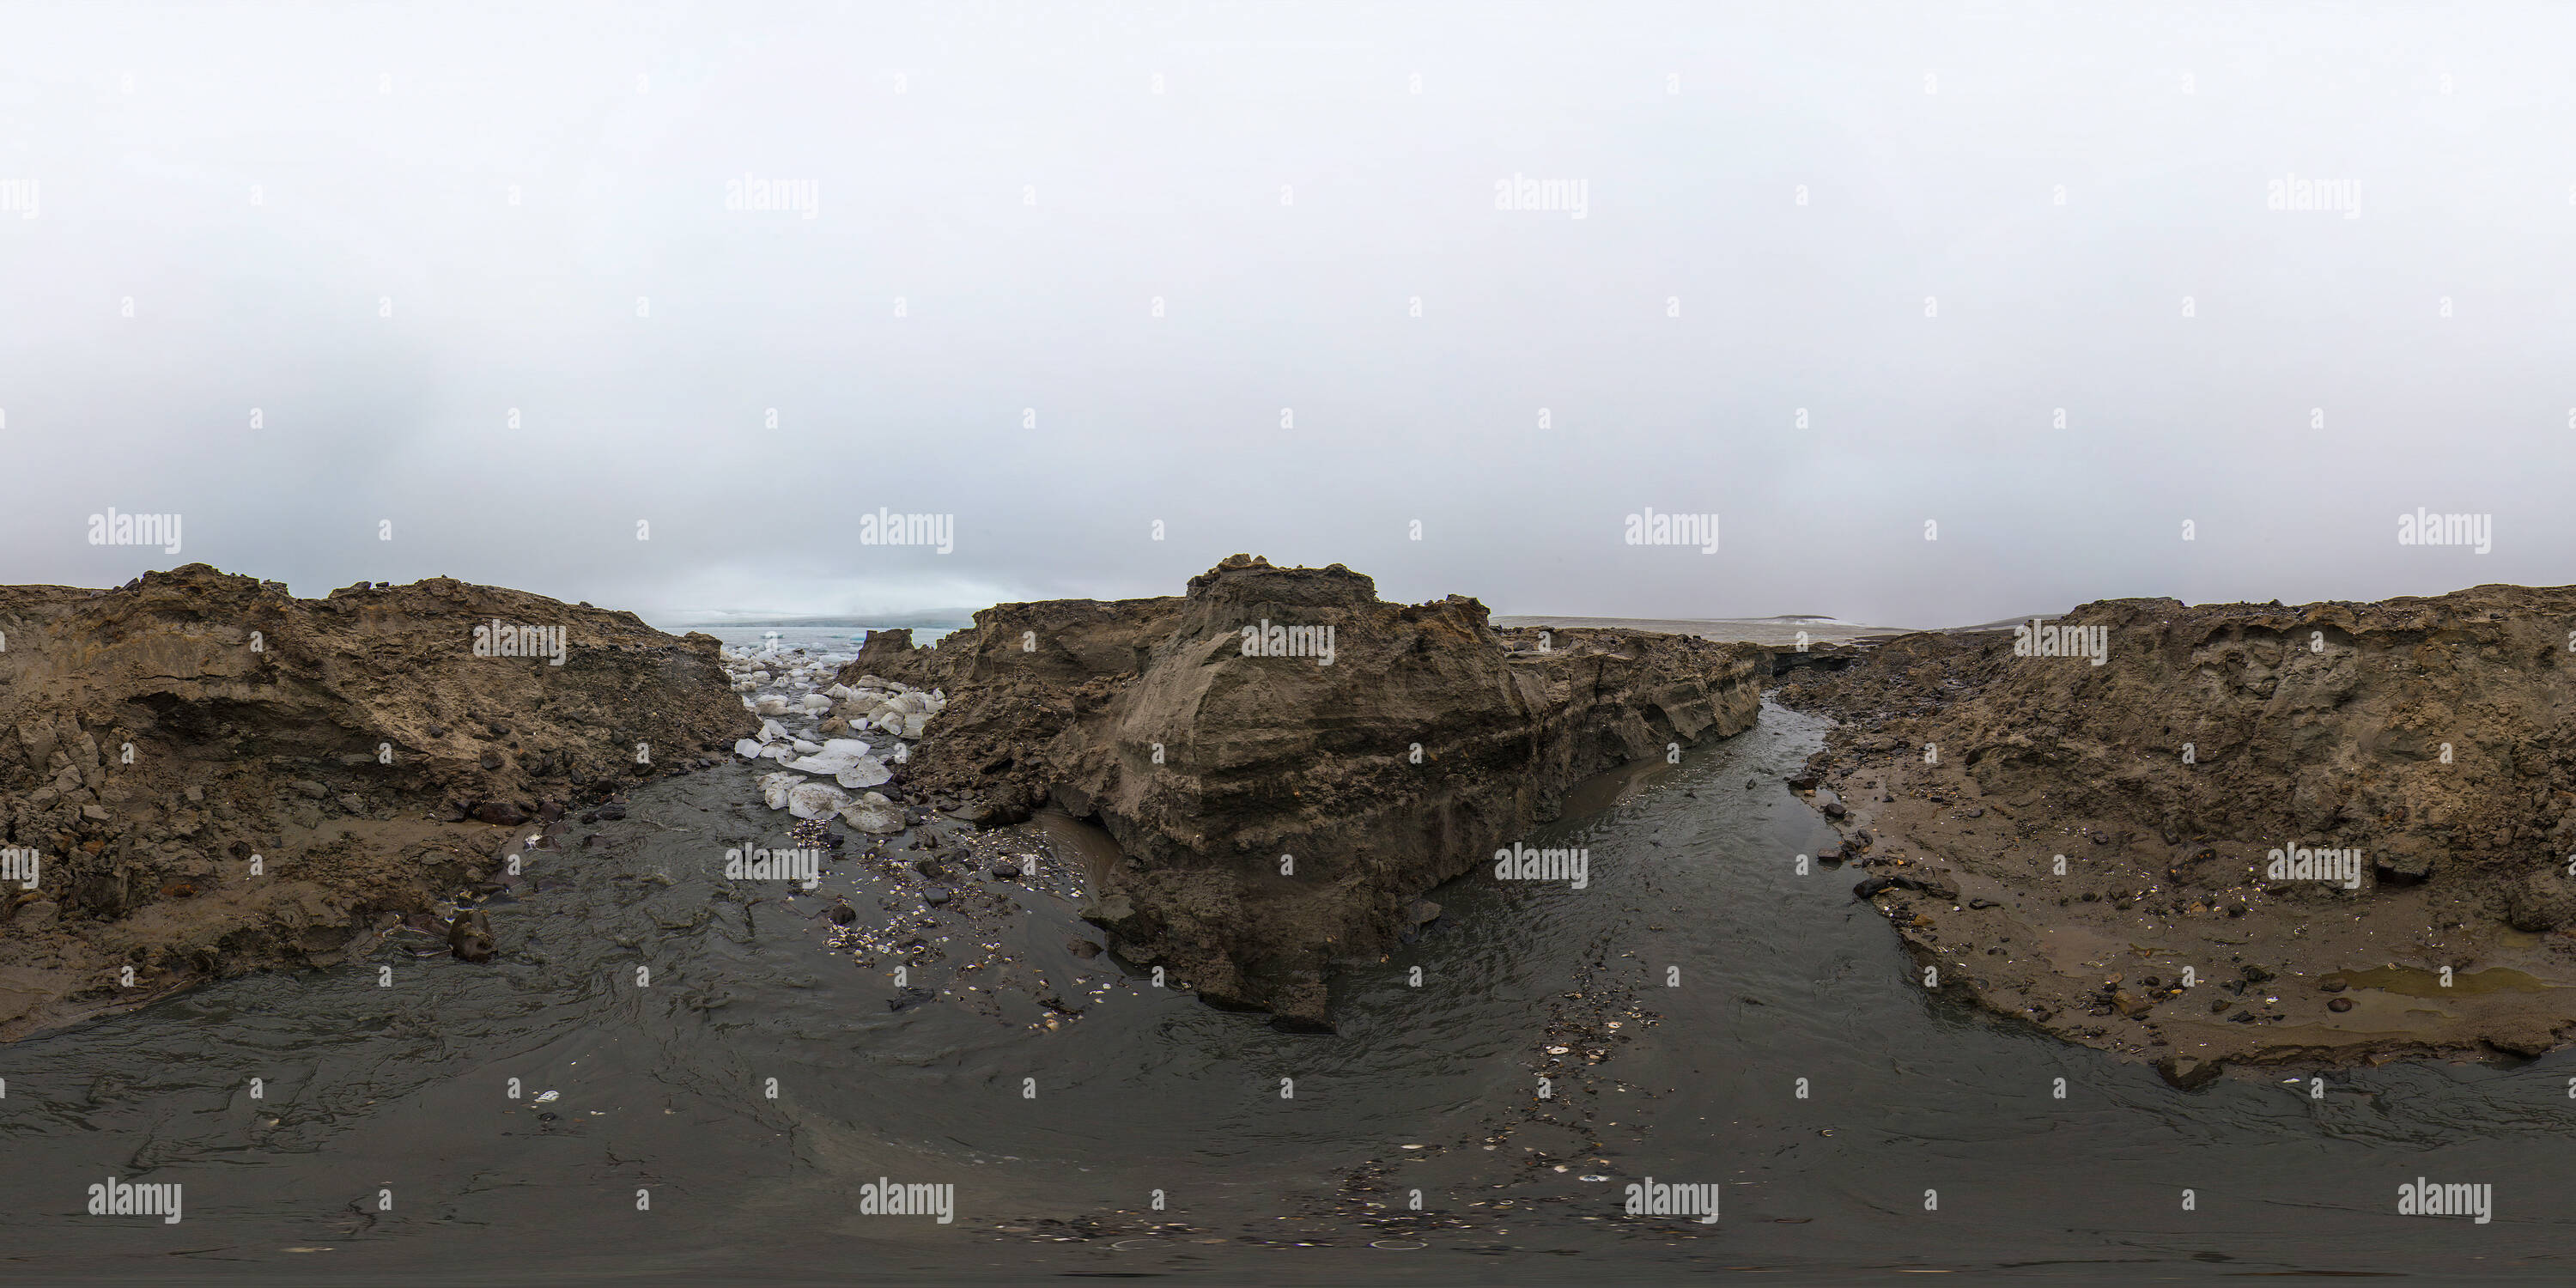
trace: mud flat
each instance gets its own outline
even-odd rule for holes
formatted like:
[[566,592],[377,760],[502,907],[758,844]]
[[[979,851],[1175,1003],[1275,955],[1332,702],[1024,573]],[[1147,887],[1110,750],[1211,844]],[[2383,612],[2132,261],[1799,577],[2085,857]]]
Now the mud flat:
[[985,824],[1017,823],[1044,806],[1104,828],[1119,849],[1090,917],[1132,963],[1164,966],[1213,1004],[1268,1010],[1283,1028],[1328,1026],[1327,972],[1335,961],[1374,958],[1425,916],[1420,894],[1481,864],[1532,826],[1560,815],[1568,789],[1592,774],[1738,732],[1752,725],[1769,662],[1764,649],[1635,630],[1495,630],[1482,603],[1460,596],[1408,607],[1378,600],[1372,579],[1342,567],[1282,568],[1239,554],[1192,580],[1184,596],[1110,602],[1076,600],[996,605],[935,649],[912,648],[898,631],[872,636],[842,680],[871,674],[945,692],[947,706],[926,729],[905,785],[922,795],[959,798],[958,815]]
[[728,687],[712,637],[663,635],[629,614],[441,578],[399,587],[363,584],[300,600],[282,586],[193,564],[106,592],[44,585],[0,589],[0,720],[0,832],[15,873],[0,907],[0,1039],[151,1000],[195,983],[261,969],[333,965],[406,928],[446,941],[445,919],[496,871],[495,855],[544,824],[645,780],[714,765],[707,755],[759,726]]
[[2196,1086],[2227,1064],[2353,1065],[2421,1055],[2540,1054],[2576,1039],[2576,752],[2576,588],[2479,587],[2437,597],[2353,603],[2186,605],[2167,599],[2100,601],[2022,631],[1913,634],[1874,644],[1839,671],[1799,670],[1779,687],[1777,701],[1842,721],[1793,785],[1832,819],[1869,898],[1943,988],[2073,1041],[2154,1061],[2171,1081]]

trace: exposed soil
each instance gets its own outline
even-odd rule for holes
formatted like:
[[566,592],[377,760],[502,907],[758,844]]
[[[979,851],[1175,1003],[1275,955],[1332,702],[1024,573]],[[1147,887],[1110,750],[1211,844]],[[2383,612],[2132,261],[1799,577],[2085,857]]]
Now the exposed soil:
[[[1131,962],[1174,966],[1212,1003],[1268,1009],[1286,1027],[1324,1027],[1328,965],[1384,951],[1411,925],[1417,897],[1563,809],[1566,789],[1597,772],[1750,727],[1769,655],[1757,647],[1632,630],[1495,631],[1482,604],[1460,596],[1408,607],[1378,601],[1371,579],[1341,567],[1285,569],[1239,554],[1191,582],[1186,596],[1112,602],[1077,600],[995,606],[933,650],[898,647],[895,631],[872,637],[842,681],[873,674],[944,690],[948,706],[929,725],[905,784],[918,792],[976,798],[962,814],[984,822],[1012,822],[1047,804],[1104,827],[1120,849],[1092,916]],[[1246,652],[1245,627],[1331,628],[1330,656]]]
[[[2076,637],[2079,656],[2016,656],[2013,632],[1913,634],[1860,650],[1844,671],[1802,670],[1776,694],[1782,704],[1844,721],[1794,786],[1836,821],[1846,858],[1867,870],[1862,885],[1938,984],[2068,1039],[2156,1061],[2169,1079],[2194,1086],[2224,1063],[2344,1065],[2452,1053],[2538,1054],[2576,1039],[2576,588],[2486,587],[2364,604],[2185,606],[2173,600],[2102,601],[2075,609],[2058,623],[2100,635]],[[2295,867],[2302,850],[2330,854],[2313,872]],[[2079,653],[2086,639],[2101,640],[2103,664]]]
[[[7,848],[36,855],[36,880],[11,882],[0,912],[0,1038],[10,1039],[107,1009],[129,1007],[210,978],[344,961],[379,935],[432,914],[493,874],[495,854],[549,820],[656,775],[686,773],[759,723],[727,689],[712,637],[672,638],[625,614],[441,578],[400,587],[354,586],[314,600],[196,563],[106,592],[51,586],[0,587],[0,713],[14,733],[0,740],[0,818]],[[560,638],[562,656],[477,656],[477,626],[488,649]],[[561,630],[561,636],[490,632],[493,624]]]

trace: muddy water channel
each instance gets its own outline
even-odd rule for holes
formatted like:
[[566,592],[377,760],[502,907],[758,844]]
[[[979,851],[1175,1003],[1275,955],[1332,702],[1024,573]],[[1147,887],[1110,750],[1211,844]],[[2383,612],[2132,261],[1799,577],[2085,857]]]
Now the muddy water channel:
[[[1651,1281],[1760,1269],[1766,1282],[1844,1283],[1906,1269],[2090,1282],[2237,1273],[2366,1272],[2444,1280],[2562,1273],[2576,1246],[2576,1068],[2559,1056],[2520,1066],[2398,1064],[2297,1083],[2234,1074],[2199,1092],[1929,997],[1844,870],[1795,870],[1829,835],[1780,784],[1822,738],[1814,720],[1767,706],[1757,728],[1685,759],[1590,786],[1529,843],[1588,852],[1586,888],[1473,874],[1431,893],[1442,915],[1401,952],[1341,973],[1335,1035],[1288,1035],[1093,952],[1078,911],[1097,854],[1058,824],[849,847],[815,888],[722,879],[727,846],[785,843],[786,818],[758,806],[749,769],[729,767],[639,789],[624,820],[569,827],[527,858],[528,882],[488,906],[501,955],[469,966],[399,932],[348,968],[237,980],[0,1051],[0,1200],[14,1219],[0,1256],[26,1282],[159,1280],[1021,1282],[1049,1275],[1145,1275],[1208,1283]],[[2398,1216],[2397,1187],[2418,1178],[2492,1185],[2493,1221]],[[88,1187],[109,1180],[181,1185],[183,1219],[87,1214]],[[1624,1215],[1629,1184],[1715,1185],[1720,1219]],[[863,1213],[865,1185],[948,1186],[949,1217]]]

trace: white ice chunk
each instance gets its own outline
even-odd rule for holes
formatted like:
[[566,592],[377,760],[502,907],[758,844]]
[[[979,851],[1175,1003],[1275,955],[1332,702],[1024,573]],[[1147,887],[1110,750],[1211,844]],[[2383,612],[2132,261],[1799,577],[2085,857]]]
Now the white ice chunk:
[[892,774],[882,761],[872,757],[859,757],[852,766],[838,773],[836,780],[842,787],[855,789],[879,786],[891,780]]
[[787,768],[820,775],[836,775],[858,763],[864,757],[856,753],[819,750],[815,753],[786,762]]
[[851,797],[837,787],[821,783],[805,782],[788,790],[788,808],[790,813],[799,819],[817,819],[829,817],[850,803]]
[[877,835],[886,835],[902,831],[906,827],[901,813],[879,793],[869,792],[862,798],[860,803],[843,810],[840,815],[844,822],[860,832]]
[[764,799],[769,808],[776,809],[786,808],[789,803],[789,792],[806,781],[796,775],[784,772],[772,772],[759,780]]

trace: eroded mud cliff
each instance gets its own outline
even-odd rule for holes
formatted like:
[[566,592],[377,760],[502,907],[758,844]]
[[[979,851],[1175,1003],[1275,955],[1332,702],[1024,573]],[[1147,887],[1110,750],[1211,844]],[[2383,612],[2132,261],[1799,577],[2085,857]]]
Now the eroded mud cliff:
[[1844,833],[1842,853],[1868,867],[1862,887],[1947,989],[2079,1041],[2155,1060],[2177,1082],[2204,1080],[2223,1062],[2338,1063],[2486,1049],[2533,1055],[2576,1038],[2576,693],[2576,588],[2480,587],[2438,597],[2351,603],[2186,606],[2171,600],[2100,601],[2019,633],[1908,635],[1863,651],[1846,670],[1793,672],[1778,700],[1843,719],[1801,783]]
[[441,578],[399,587],[357,585],[316,600],[198,563],[106,591],[44,586],[0,587],[0,827],[13,860],[35,862],[33,880],[9,880],[0,923],[0,1038],[249,969],[339,962],[391,925],[427,917],[486,872],[499,838],[655,774],[677,772],[758,725],[727,686],[711,637],[672,638],[625,614]]
[[1566,788],[1588,775],[1749,727],[1769,661],[1762,650],[1677,636],[1607,630],[1497,632],[1482,604],[1462,596],[1411,606],[1380,602],[1372,579],[1344,568],[1279,568],[1239,554],[1193,580],[1184,596],[1115,602],[1059,601],[995,606],[935,649],[870,648],[849,668],[945,688],[949,706],[927,731],[915,788],[978,798],[977,816],[1009,821],[1048,804],[1105,827],[1125,854],[1104,880],[1093,916],[1131,961],[1164,966],[1213,1002],[1265,1008],[1291,1027],[1326,1023],[1326,970],[1336,958],[1373,956],[1395,942],[1424,890],[1477,866],[1535,823],[1556,817]]

